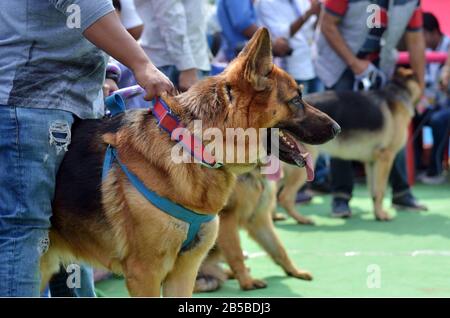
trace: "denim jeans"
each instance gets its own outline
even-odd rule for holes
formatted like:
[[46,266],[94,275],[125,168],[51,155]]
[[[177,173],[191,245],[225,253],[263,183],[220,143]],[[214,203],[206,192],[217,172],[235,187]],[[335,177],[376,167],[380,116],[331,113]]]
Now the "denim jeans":
[[40,278],[39,267],[40,257],[47,251],[49,244],[48,234],[52,209],[51,205],[54,193],[55,179],[58,170],[71,139],[70,129],[75,117],[69,112],[51,109],[35,109],[0,105],[0,261],[0,296],[40,296]]
[[79,278],[80,288],[69,288],[67,282],[69,280],[71,280],[72,271],[68,271],[64,266],[60,266],[60,271],[53,276],[49,284],[50,292],[50,297],[96,297],[94,285],[94,273],[92,268],[85,265],[79,265],[80,272]]
[[303,95],[323,91],[324,89],[323,85],[319,78],[315,77],[315,78],[308,80],[296,80],[297,84],[300,84],[304,86],[303,93],[302,91]]
[[[353,187],[353,175],[352,162],[335,158],[331,158],[330,162],[331,174],[331,185],[333,196],[350,200],[352,195]],[[389,179],[392,187],[393,197],[398,197],[410,193],[410,190],[407,177],[405,154],[405,149],[402,149],[397,155],[394,161],[391,171]],[[329,89],[340,91],[347,90],[353,90],[354,76],[350,69],[347,69],[343,74],[336,84]]]
[[[167,65],[165,66],[159,67],[158,69],[168,77],[177,88],[178,88],[179,84],[178,78],[179,80],[180,71],[173,65]],[[206,77],[206,76],[210,76],[208,71],[204,71],[198,70],[198,77],[200,80]]]
[[450,131],[450,107],[442,107],[434,110],[426,124],[432,128],[433,140],[433,146],[430,160],[430,164],[427,170],[427,176],[436,176],[441,174],[443,170],[442,163],[444,155],[445,150],[449,140],[448,135]]

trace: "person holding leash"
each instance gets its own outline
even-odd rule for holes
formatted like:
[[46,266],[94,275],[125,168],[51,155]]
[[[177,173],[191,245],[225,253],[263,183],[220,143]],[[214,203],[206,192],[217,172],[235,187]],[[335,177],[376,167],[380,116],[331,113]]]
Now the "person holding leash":
[[[315,61],[315,69],[318,76],[329,90],[346,90],[380,88],[393,73],[396,61],[396,48],[398,43],[403,35],[411,58],[411,66],[424,89],[425,45],[422,30],[422,13],[419,0],[394,1],[390,0],[370,0],[359,1],[337,0],[325,0],[321,23],[315,45],[316,56]],[[352,163],[348,161],[331,158],[331,177],[333,198],[332,207],[332,217],[351,217],[351,210],[348,203],[352,196],[353,186]],[[427,210],[425,206],[419,203],[413,195],[407,181],[405,157],[405,151],[403,150],[397,155],[391,172],[390,179],[393,191],[392,203],[397,209],[418,211]]]
[[102,84],[104,80],[107,57],[102,50],[132,69],[137,81],[146,91],[147,100],[164,92],[174,93],[174,88],[168,78],[158,71],[137,43],[121,24],[110,0],[36,0],[32,2],[25,0],[0,2],[0,205],[0,296],[40,296],[39,262],[49,245],[48,230],[50,226],[51,208],[57,170],[71,142],[71,126],[77,118],[94,118],[102,113],[103,107]]

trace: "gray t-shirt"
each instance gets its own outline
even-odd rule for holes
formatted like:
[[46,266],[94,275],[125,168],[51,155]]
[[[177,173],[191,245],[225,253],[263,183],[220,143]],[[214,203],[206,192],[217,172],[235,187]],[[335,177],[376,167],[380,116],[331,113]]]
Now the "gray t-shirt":
[[11,106],[35,108],[57,109],[69,111],[81,118],[93,118],[101,111],[102,95],[101,87],[104,79],[107,60],[106,55],[83,37],[82,33],[93,23],[108,13],[114,10],[111,0],[15,0],[13,1],[0,1],[0,104]]

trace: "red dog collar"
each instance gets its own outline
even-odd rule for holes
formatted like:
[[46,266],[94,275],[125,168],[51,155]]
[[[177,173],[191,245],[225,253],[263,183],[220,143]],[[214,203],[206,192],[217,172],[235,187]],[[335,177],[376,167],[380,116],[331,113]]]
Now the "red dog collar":
[[[176,115],[172,113],[172,111],[162,98],[156,97],[154,100],[154,105],[151,111],[156,118],[158,123],[158,126],[170,134],[172,140],[179,142],[185,150],[187,150],[194,158],[198,160],[204,165],[210,168],[219,168],[224,165],[216,161],[213,155],[206,151],[202,141],[188,130],[184,126]],[[178,128],[182,129],[182,134],[174,131]]]

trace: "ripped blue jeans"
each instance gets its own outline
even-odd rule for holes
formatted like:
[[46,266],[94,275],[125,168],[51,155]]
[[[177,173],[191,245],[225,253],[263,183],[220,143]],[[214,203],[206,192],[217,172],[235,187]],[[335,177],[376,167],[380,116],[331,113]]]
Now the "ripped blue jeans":
[[72,114],[65,111],[49,109],[35,109],[0,105],[0,296],[40,296],[40,284],[39,263],[41,255],[47,251],[49,245],[48,232],[50,225],[51,207],[54,191],[56,174],[69,144],[71,138],[70,131],[74,118]]

